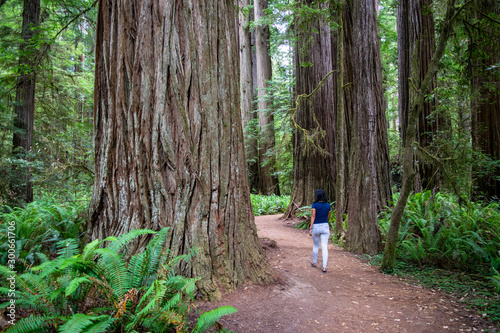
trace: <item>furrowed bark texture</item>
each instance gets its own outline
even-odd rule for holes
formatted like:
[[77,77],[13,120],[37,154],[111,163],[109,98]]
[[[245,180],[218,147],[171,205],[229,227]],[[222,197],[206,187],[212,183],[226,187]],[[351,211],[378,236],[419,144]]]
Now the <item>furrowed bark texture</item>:
[[348,179],[347,183],[348,193],[347,215],[348,213],[346,247],[349,251],[357,253],[377,253],[381,248],[381,239],[377,220],[378,212],[385,208],[390,197],[389,164],[387,129],[384,109],[381,65],[377,30],[375,2],[371,0],[354,0],[346,3],[343,18],[345,48],[344,67],[345,101],[346,123],[348,130]]
[[257,191],[259,186],[258,147],[258,133],[254,133],[253,126],[248,125],[251,121],[256,119],[256,114],[254,111],[254,89],[253,74],[252,47],[250,27],[250,21],[253,16],[253,11],[249,9],[251,2],[250,0],[239,0],[239,37],[240,71],[240,84],[241,106],[242,124],[244,132],[248,179],[249,185],[251,190]]
[[[19,66],[16,90],[16,103],[14,109],[15,115],[14,122],[14,126],[17,130],[13,133],[13,152],[21,158],[26,158],[25,154],[32,150],[33,139],[35,101],[36,73],[34,66],[35,48],[32,44],[32,40],[38,31],[40,12],[40,0],[25,0],[23,7],[22,40],[19,47]],[[33,186],[31,180],[31,173],[28,167],[18,170],[12,187],[13,193],[13,199],[16,200],[20,197],[26,202],[33,202]]]
[[[303,100],[297,108],[295,115],[295,122],[300,128],[295,128],[293,149],[294,175],[290,204],[284,216],[293,216],[296,209],[305,206],[311,205],[314,200],[314,193],[316,189],[324,189],[330,202],[335,201],[336,149],[336,73],[328,76],[322,85],[310,99]],[[295,91],[297,95],[310,94],[333,68],[336,57],[336,49],[332,47],[332,34],[328,23],[316,18],[303,19],[299,18],[295,24],[296,28],[297,42],[294,58],[296,74]],[[304,130],[314,137],[314,144],[306,140]],[[303,3],[309,6],[313,6],[311,1]],[[302,66],[306,63],[311,63],[313,66]],[[322,154],[317,148],[322,148]]]
[[95,117],[96,176],[91,204],[92,215],[88,227],[88,240],[126,233],[133,229],[170,227],[167,243],[171,256],[188,253],[194,248],[198,249],[196,256],[186,265],[181,267],[182,275],[202,277],[197,286],[206,298],[219,298],[221,289],[230,290],[247,281],[264,282],[270,280],[269,266],[258,239],[252,213],[245,171],[245,156],[240,114],[238,52],[236,45],[235,6],[234,1],[218,1],[208,4],[203,1],[163,1],[151,0],[130,2],[101,0],[99,4],[96,54]]
[[[410,88],[410,78],[414,79],[413,83],[419,86],[426,74],[435,49],[434,22],[432,11],[433,0],[409,0],[400,2],[397,9],[398,21],[398,58],[399,64],[398,71],[400,131],[404,147],[406,139],[406,134],[408,118],[409,102],[412,98],[410,94],[418,94],[415,90]],[[436,104],[436,99],[432,98],[425,101],[417,125],[417,133],[415,138],[421,147],[425,149],[430,147],[435,136],[445,123],[443,117],[435,112]],[[418,179],[415,184],[415,192],[427,189],[433,189],[439,186],[439,176],[437,168],[423,158],[418,158]],[[436,77],[433,77],[430,88],[429,93],[436,87]]]
[[260,23],[255,26],[255,42],[256,54],[257,80],[258,98],[259,120],[260,137],[259,144],[259,164],[260,170],[259,174],[260,190],[264,195],[275,194],[279,194],[279,186],[277,176],[273,175],[274,167],[276,163],[275,150],[275,141],[274,118],[271,110],[272,106],[271,96],[267,90],[269,86],[268,81],[272,80],[272,69],[271,58],[269,52],[270,45],[269,44],[270,33],[268,24],[260,22],[266,16],[265,11],[267,8],[267,0],[254,0],[254,11],[255,21]]

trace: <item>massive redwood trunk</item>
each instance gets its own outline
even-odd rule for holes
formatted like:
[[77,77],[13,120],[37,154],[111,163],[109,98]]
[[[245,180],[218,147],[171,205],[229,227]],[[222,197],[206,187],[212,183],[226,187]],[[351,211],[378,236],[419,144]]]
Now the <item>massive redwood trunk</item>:
[[347,250],[358,253],[377,253],[381,248],[381,240],[377,217],[380,210],[384,209],[391,197],[389,175],[389,160],[387,130],[384,106],[379,41],[377,30],[375,0],[354,0],[347,2],[343,13],[344,49],[344,81],[346,125],[348,134],[347,144],[348,148],[348,176],[347,181],[348,197],[347,212],[348,216],[346,246]]
[[209,4],[204,1],[119,1],[101,0],[99,4],[96,53],[95,118],[96,175],[91,205],[92,215],[88,225],[88,240],[127,233],[133,229],[170,227],[167,244],[171,256],[187,253],[196,248],[198,252],[189,263],[180,269],[184,275],[201,277],[198,286],[205,297],[214,298],[220,297],[220,289],[230,290],[247,281],[262,282],[270,280],[269,266],[258,239],[250,204],[249,191],[245,171],[245,156],[240,112],[238,55],[235,21],[235,2],[221,0]]
[[[27,154],[32,150],[34,121],[35,101],[36,71],[34,67],[35,52],[36,48],[33,44],[33,37],[38,33],[37,28],[39,26],[40,8],[40,0],[24,0],[23,12],[22,35],[22,39],[19,49],[19,66],[16,90],[16,96],[14,126],[16,130],[13,135],[13,151],[19,158],[28,159]],[[27,202],[33,202],[33,189],[31,179],[31,174],[29,168],[23,167],[14,171],[18,173],[12,178],[13,182],[11,185],[15,202],[21,200]]]
[[[285,214],[286,218],[294,213],[297,208],[310,205],[313,201],[315,190],[320,188],[324,189],[330,202],[335,201],[336,163],[336,99],[337,85],[336,74],[331,73],[336,63],[335,32],[331,32],[330,25],[319,18],[298,17],[294,25],[296,29],[296,50],[294,58],[296,75],[295,95],[311,94],[324,78],[322,85],[309,99],[303,99],[297,106],[294,118],[295,124],[293,157],[294,177],[290,204]],[[316,6],[310,1],[302,1],[307,6]]]

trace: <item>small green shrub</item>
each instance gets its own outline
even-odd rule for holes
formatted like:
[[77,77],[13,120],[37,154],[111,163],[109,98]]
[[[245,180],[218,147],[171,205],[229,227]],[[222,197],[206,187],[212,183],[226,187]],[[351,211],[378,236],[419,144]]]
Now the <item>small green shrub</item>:
[[285,212],[290,202],[290,196],[284,196],[270,195],[268,196],[251,194],[251,200],[253,212],[255,216],[268,215],[279,214]]

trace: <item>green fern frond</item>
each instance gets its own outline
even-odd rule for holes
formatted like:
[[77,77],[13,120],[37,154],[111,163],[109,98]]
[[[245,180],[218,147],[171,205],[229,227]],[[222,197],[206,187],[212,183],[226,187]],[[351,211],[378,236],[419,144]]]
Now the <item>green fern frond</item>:
[[[153,308],[157,306],[165,296],[167,289],[164,281],[155,280],[143,297],[141,298],[140,302],[137,307],[137,309],[141,309],[136,315],[132,323],[128,326],[128,330],[134,328],[151,310]],[[141,310],[142,304],[148,301],[149,301]]]
[[146,276],[150,276],[156,274],[161,264],[166,260],[167,250],[164,245],[168,232],[169,228],[167,227],[160,230],[156,236],[149,242],[145,249],[147,270],[145,273]]
[[68,296],[75,292],[82,283],[91,282],[87,277],[80,277],[72,280],[68,285],[65,290],[65,295]]
[[49,287],[46,280],[39,275],[31,273],[32,272],[26,272],[19,276],[18,277],[17,282],[24,287],[28,289],[28,288],[33,292],[37,292],[45,295],[45,294],[49,293],[47,288]]
[[143,252],[133,255],[129,262],[128,266],[130,281],[130,283],[133,288],[137,288],[141,287],[144,275],[143,274],[143,270],[145,269],[144,260],[145,256]]
[[57,253],[59,258],[69,258],[75,255],[79,252],[79,247],[78,240],[76,239],[69,238],[61,241],[57,243],[57,249],[58,247]]
[[56,316],[52,315],[48,316],[40,315],[36,315],[32,314],[31,316],[18,320],[15,325],[9,327],[4,333],[19,333],[36,332],[41,330],[47,326],[47,324],[52,324],[56,318],[59,319],[64,320],[65,318],[61,316]]
[[165,311],[170,310],[176,307],[181,301],[182,300],[181,293],[176,293],[170,298],[162,308]]
[[221,318],[221,317],[237,312],[236,308],[229,306],[223,306],[213,310],[203,313],[198,320],[196,325],[192,333],[201,333],[205,332]]
[[52,307],[48,307],[43,297],[38,296],[34,297],[33,296],[23,297],[19,295],[16,296],[20,296],[16,301],[16,307],[23,308],[21,309],[26,309],[35,310],[41,313],[45,313],[47,314],[51,313]]
[[5,266],[1,265],[0,266],[0,276],[7,278],[12,276],[12,270],[11,270]]
[[135,238],[145,234],[156,234],[156,232],[152,230],[148,229],[134,229],[127,233],[122,235],[117,239],[107,246],[108,249],[113,251],[120,252],[123,248],[125,246],[129,243]]
[[186,278],[184,287],[181,289],[192,299],[194,299],[194,293],[196,289],[196,285],[195,284],[200,278],[201,277],[198,277],[194,278]]
[[93,324],[94,320],[100,320],[98,319],[109,318],[106,316],[96,316],[88,315],[80,313],[77,313],[67,320],[58,330],[58,332],[63,333],[78,333],[83,332],[86,327]]
[[95,255],[95,250],[99,247],[102,242],[97,239],[87,244],[84,249],[82,255],[82,259],[83,261],[92,260],[94,255]]
[[64,260],[64,258],[59,258],[53,260],[44,262],[36,267],[32,267],[31,270],[33,272],[40,272],[39,276],[42,278],[53,275],[60,267]]
[[95,251],[102,256],[99,261],[99,268],[102,272],[101,271],[102,276],[106,277],[109,283],[113,290],[113,292],[117,297],[121,297],[125,292],[131,288],[130,283],[130,279],[128,279],[128,273],[126,263],[120,255],[113,251],[107,248],[102,248]]
[[86,330],[82,333],[102,333],[106,332],[109,326],[114,322],[115,318],[109,318],[109,316],[107,320],[103,320],[85,329]]

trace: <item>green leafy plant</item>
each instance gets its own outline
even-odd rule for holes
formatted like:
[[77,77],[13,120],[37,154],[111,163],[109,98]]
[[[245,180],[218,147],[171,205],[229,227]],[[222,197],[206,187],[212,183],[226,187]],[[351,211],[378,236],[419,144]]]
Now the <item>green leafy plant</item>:
[[63,203],[59,202],[53,197],[47,197],[43,200],[38,200],[28,204],[25,208],[17,207],[13,208],[6,206],[0,207],[0,248],[2,254],[0,258],[0,264],[6,265],[8,244],[8,231],[14,232],[16,241],[16,256],[18,260],[17,271],[22,272],[26,267],[39,264],[57,256],[56,244],[60,241],[66,239],[81,239],[84,233],[84,222],[83,217],[88,207],[89,197],[88,193],[81,193],[78,200]]
[[408,260],[414,261],[420,265],[436,265],[442,267],[458,268],[474,272],[482,272],[491,275],[500,267],[500,213],[498,204],[492,203],[485,206],[475,203],[470,203],[466,206],[459,206],[452,196],[438,193],[434,196],[429,192],[417,193],[410,198],[404,214],[403,221],[400,232],[399,256]]
[[[103,240],[96,240],[86,245],[80,254],[77,241],[72,239],[63,240],[57,243],[57,258],[31,268],[16,277],[16,285],[19,286],[16,296],[16,305],[33,314],[20,320],[5,332],[30,332],[56,328],[60,332],[109,332],[113,331],[136,332],[152,331],[156,332],[185,331],[187,327],[187,315],[193,306],[196,278],[185,278],[175,273],[180,265],[188,262],[195,253],[170,258],[168,249],[164,247],[168,231],[167,227],[156,233],[150,230],[134,230],[117,238],[109,237]],[[193,332],[204,332],[221,317],[236,311],[233,307],[223,307],[201,315]],[[152,237],[143,251],[133,255],[126,261],[123,255],[131,241],[138,237]],[[0,266],[0,275],[7,277],[12,273],[4,266]],[[0,294],[8,294],[8,288],[0,288]],[[4,308],[9,305],[8,301],[0,306]]]
[[284,213],[289,204],[290,200],[290,196],[284,196],[270,195],[268,196],[251,194],[251,199],[253,212],[255,216],[277,214]]

